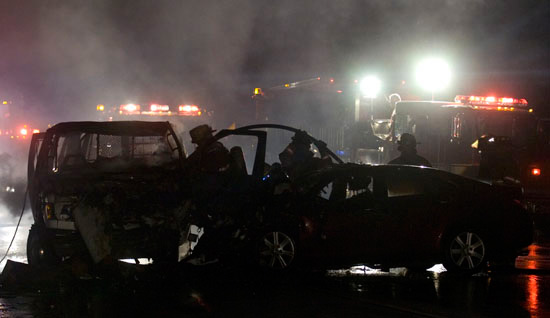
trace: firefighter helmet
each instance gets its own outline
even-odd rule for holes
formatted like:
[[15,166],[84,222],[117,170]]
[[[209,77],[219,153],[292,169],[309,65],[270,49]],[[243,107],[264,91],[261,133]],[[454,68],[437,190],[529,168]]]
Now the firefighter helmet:
[[190,130],[189,133],[191,137],[191,142],[197,144],[198,144],[213,137],[212,133],[216,130],[213,130],[209,125],[203,124],[205,125],[200,125]]

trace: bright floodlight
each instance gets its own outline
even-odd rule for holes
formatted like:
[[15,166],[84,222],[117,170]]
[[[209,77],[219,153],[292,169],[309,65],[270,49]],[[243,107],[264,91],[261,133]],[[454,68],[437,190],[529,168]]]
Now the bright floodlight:
[[381,81],[377,78],[373,76],[371,76],[364,78],[360,83],[360,89],[364,97],[371,98],[375,98],[379,91],[380,91],[381,85]]
[[450,81],[451,73],[449,66],[445,61],[441,59],[431,58],[423,61],[419,64],[416,70],[416,78],[421,86],[425,89],[432,92],[437,91],[443,89],[448,85]]

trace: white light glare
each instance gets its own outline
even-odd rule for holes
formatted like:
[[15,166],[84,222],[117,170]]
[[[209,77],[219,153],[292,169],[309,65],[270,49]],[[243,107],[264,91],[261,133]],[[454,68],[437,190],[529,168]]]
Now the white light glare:
[[128,104],[124,106],[125,110],[130,111],[128,112],[133,112],[137,110],[137,106],[134,104]]
[[436,58],[431,58],[422,61],[418,66],[416,72],[416,78],[420,85],[425,89],[432,92],[441,90],[445,88],[449,84],[451,76],[451,72],[449,66],[444,60]]
[[360,85],[360,89],[364,97],[369,98],[376,98],[376,96],[379,92],[381,87],[381,81],[377,78],[373,76],[369,76],[361,80]]

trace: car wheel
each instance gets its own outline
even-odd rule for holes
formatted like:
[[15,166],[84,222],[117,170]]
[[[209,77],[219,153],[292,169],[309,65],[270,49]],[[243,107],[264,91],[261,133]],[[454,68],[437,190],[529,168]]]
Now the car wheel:
[[56,255],[53,246],[52,237],[45,228],[34,225],[32,225],[29,234],[27,241],[27,258],[29,265],[36,266],[48,266],[58,264],[62,259]]
[[296,263],[297,249],[297,245],[295,240],[289,231],[277,230],[271,230],[265,232],[260,236],[257,249],[258,265],[262,268],[271,271],[286,271],[293,267]]
[[487,244],[483,237],[479,232],[472,230],[466,230],[462,231],[459,231],[452,235],[450,235],[445,245],[445,260],[443,264],[448,271],[451,272],[466,274],[471,274],[479,272],[486,266],[487,260]]

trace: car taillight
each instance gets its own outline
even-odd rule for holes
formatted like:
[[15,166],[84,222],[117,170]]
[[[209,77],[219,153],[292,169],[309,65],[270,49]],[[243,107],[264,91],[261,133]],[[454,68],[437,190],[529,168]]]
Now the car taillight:
[[46,203],[45,208],[45,215],[47,220],[55,219],[54,207],[52,203]]
[[540,176],[541,174],[541,169],[537,168],[532,168],[531,171],[531,175],[534,176]]

